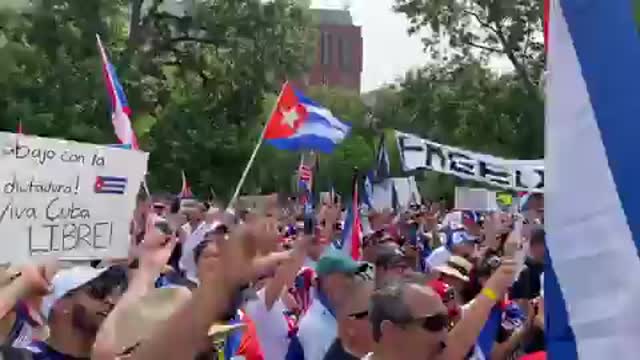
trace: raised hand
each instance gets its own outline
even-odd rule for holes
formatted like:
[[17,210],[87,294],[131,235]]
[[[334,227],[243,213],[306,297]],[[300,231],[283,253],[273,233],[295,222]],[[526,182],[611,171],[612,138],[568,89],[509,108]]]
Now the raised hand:
[[167,263],[176,244],[177,240],[175,235],[175,231],[171,226],[168,221],[156,215],[149,215],[147,222],[145,236],[138,248],[138,253],[141,269],[151,273],[155,273],[159,274],[163,268]]

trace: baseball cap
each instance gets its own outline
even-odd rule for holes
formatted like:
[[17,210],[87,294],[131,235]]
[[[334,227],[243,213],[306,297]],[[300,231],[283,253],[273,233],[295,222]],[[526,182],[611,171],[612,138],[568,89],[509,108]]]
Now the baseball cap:
[[357,262],[341,251],[333,249],[329,249],[318,261],[316,265],[316,273],[318,277],[321,277],[336,273],[349,274],[356,274],[365,271],[367,267],[367,264],[362,264]]
[[52,292],[42,299],[41,311],[43,316],[48,319],[51,311],[56,302],[64,297],[70,292],[79,288],[97,278],[110,268],[106,267],[98,269],[87,266],[76,266],[71,268],[58,271],[51,281]]

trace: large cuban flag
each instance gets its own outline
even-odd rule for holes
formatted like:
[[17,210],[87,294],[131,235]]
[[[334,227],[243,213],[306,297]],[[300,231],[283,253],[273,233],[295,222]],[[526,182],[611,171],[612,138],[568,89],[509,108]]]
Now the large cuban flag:
[[264,139],[273,146],[279,149],[292,151],[307,150],[331,153],[349,134],[351,127],[335,117],[330,110],[313,101],[294,89],[289,83],[285,83],[272,115],[265,128]]
[[552,0],[550,4],[548,30],[548,73],[546,79],[546,166],[548,177],[545,187],[547,241],[549,254],[544,282],[546,321],[549,358],[567,360],[637,359],[640,342],[640,260],[639,256],[640,234],[640,118],[640,41],[634,20],[631,0]]

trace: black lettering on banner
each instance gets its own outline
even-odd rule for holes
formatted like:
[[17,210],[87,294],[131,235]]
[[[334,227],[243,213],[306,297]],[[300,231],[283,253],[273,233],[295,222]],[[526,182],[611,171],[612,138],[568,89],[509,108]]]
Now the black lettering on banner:
[[81,219],[85,220],[90,219],[91,215],[88,209],[78,207],[72,202],[70,206],[59,205],[58,202],[61,199],[58,197],[54,197],[48,204],[46,208],[45,215],[46,219],[53,222],[60,220],[76,220]]
[[540,180],[539,181],[534,188],[534,189],[538,189],[543,190],[544,188],[545,183],[544,174],[545,174],[543,169],[534,169],[534,171],[537,175],[538,174]]
[[15,204],[13,197],[12,196],[5,205],[0,208],[0,224],[4,221],[15,220],[34,220],[38,218],[37,212],[37,208],[27,207],[20,207]]
[[22,159],[31,158],[41,165],[44,165],[47,161],[52,160],[56,157],[56,151],[49,149],[40,149],[38,148],[32,149],[26,145],[17,143],[15,150],[15,155],[16,159]]
[[93,166],[104,167],[105,163],[105,157],[97,154],[94,154],[92,158],[91,163]]
[[85,248],[97,250],[104,250],[109,248],[112,243],[114,230],[114,222],[105,221],[104,222],[84,223],[44,224],[40,226],[36,226],[30,225],[27,229],[29,248],[30,255],[40,255],[62,251],[66,252]]
[[507,186],[511,185],[511,176],[510,172],[503,168],[488,163],[484,161],[480,160],[479,162],[479,176],[487,181],[491,183],[495,183],[503,186]]
[[70,224],[65,224],[61,226],[62,232],[61,230],[62,235],[61,240],[62,238],[62,251],[69,251],[75,249],[77,246],[78,240],[76,234],[77,226],[72,223],[68,223]]
[[537,182],[534,184],[524,183],[522,178],[524,172],[520,170],[515,170],[515,184],[516,188],[520,188],[536,190],[544,190],[544,169],[533,169],[529,172],[534,173],[537,178]]
[[425,151],[424,147],[422,146],[407,144],[407,139],[409,139],[410,138],[404,135],[398,135],[398,142],[400,150],[401,161],[403,164],[407,161],[406,160],[405,152],[416,152],[421,153]]
[[474,159],[465,154],[451,151],[448,155],[449,161],[449,167],[451,172],[464,174],[468,176],[474,176],[475,172]]
[[[446,164],[447,158],[444,153],[442,146],[427,142],[425,142],[426,148],[426,167],[429,169],[435,169],[440,171],[444,171],[447,169]],[[433,163],[433,156],[437,156],[439,160],[439,167],[434,168]]]
[[73,163],[77,163],[84,164],[85,162],[85,156],[81,154],[77,154],[72,152],[68,150],[66,150],[60,155],[60,159],[62,162]]
[[[113,224],[109,222],[99,222],[94,224],[93,231],[93,242],[92,247],[96,249],[106,249],[110,247],[113,236]],[[106,239],[106,242],[105,242],[101,239]]]
[[48,180],[38,181],[35,177],[31,177],[29,180],[22,183],[18,180],[15,174],[13,178],[10,182],[6,182],[2,188],[2,190],[5,194],[20,193],[43,193],[66,194],[71,194],[73,193],[78,194],[79,190],[79,176],[76,176],[73,183],[71,181],[67,183],[57,183],[53,181],[46,181]]

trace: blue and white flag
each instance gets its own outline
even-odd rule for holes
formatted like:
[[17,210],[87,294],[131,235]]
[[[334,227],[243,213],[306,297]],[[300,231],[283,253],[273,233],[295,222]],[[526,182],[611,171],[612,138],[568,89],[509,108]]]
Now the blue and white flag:
[[549,257],[546,263],[544,285],[547,350],[549,359],[575,360],[637,359],[640,334],[640,318],[637,314],[640,297],[640,174],[638,137],[640,133],[640,41],[631,0],[554,0],[550,8],[546,87],[546,148],[545,169],[548,175],[545,187],[545,224]]
[[390,177],[390,164],[388,152],[387,153],[385,142],[385,136],[383,132],[380,137],[376,155],[376,165],[374,177],[374,182],[380,182]]
[[364,190],[362,200],[364,204],[368,206],[369,209],[374,209],[373,200],[373,194],[374,190],[373,185],[373,173],[370,171],[365,177],[363,185]]

